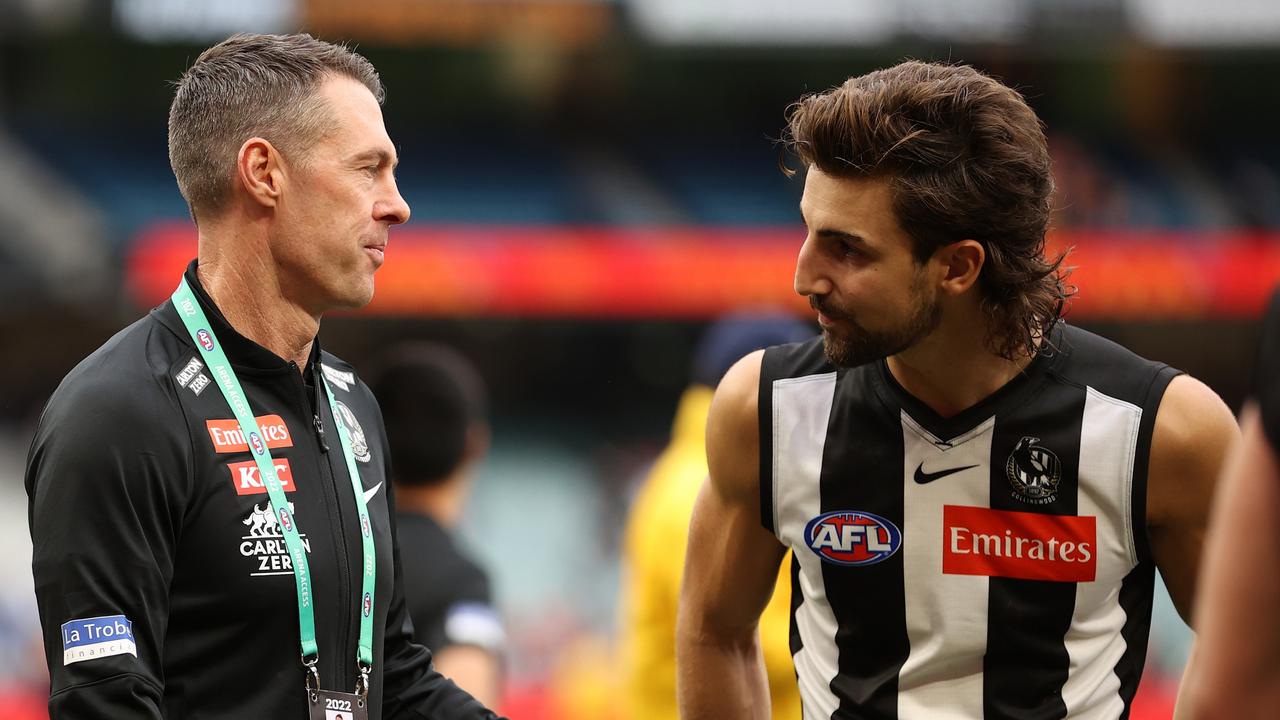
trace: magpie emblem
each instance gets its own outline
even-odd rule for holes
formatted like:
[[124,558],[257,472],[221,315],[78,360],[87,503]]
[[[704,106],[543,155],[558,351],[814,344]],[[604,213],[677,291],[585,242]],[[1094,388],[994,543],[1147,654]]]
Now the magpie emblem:
[[1024,502],[1035,505],[1043,505],[1051,503],[1056,499],[1061,477],[1061,463],[1058,457],[1046,447],[1038,445],[1041,439],[1025,435],[1016,445],[1006,463],[1006,473],[1012,488],[1014,497]]

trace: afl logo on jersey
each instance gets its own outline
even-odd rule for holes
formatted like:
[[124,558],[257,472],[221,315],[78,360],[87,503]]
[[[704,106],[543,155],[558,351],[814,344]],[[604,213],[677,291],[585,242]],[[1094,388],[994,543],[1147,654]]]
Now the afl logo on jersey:
[[806,544],[825,562],[846,566],[860,566],[876,564],[893,556],[902,545],[902,532],[890,521],[875,514],[859,511],[832,511],[814,518],[806,525],[804,536]]
[[1052,503],[1057,498],[1057,492],[1061,479],[1061,462],[1053,452],[1037,444],[1040,440],[1036,437],[1024,436],[1017,444],[1006,462],[1006,473],[1013,490],[1014,497],[1030,504],[1041,505]]
[[206,329],[201,329],[197,331],[197,337],[200,344],[205,351],[212,351],[214,348],[214,341],[212,336]]

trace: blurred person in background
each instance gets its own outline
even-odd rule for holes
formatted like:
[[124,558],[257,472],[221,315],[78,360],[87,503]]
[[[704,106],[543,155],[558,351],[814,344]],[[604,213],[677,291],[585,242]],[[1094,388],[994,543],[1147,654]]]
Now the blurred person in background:
[[169,117],[169,160],[199,231],[198,259],[189,265],[172,298],[120,333],[72,370],[48,402],[31,445],[26,475],[35,585],[51,679],[50,712],[55,720],[159,718],[326,718],[337,709],[354,718],[492,718],[496,716],[433,669],[430,651],[412,642],[404,599],[391,489],[385,486],[388,457],[376,401],[348,364],[321,350],[316,338],[321,318],[329,309],[362,307],[370,302],[391,226],[406,222],[410,212],[395,183],[396,150],[383,126],[383,85],[371,63],[351,51],[304,35],[236,35],[203,52],[179,81]]
[[707,441],[710,476],[694,508],[678,626],[680,707],[686,720],[768,718],[769,701],[755,630],[786,550],[793,551],[793,655],[806,717],[917,718],[1126,717],[1142,672],[1157,565],[1183,618],[1190,618],[1206,513],[1216,477],[1239,429],[1225,404],[1203,383],[1059,320],[1068,292],[1058,259],[1044,256],[1053,182],[1042,124],[1017,92],[967,66],[912,62],[850,79],[832,90],[804,97],[789,109],[787,143],[807,170],[800,208],[808,230],[796,264],[795,288],[817,311],[823,338],[751,354],[727,373],[711,405]]
[[460,549],[453,535],[470,493],[476,469],[489,447],[486,391],[476,370],[456,352],[439,345],[417,343],[395,348],[370,384],[382,410],[391,454],[391,466],[397,502],[396,531],[404,556],[405,600],[417,640],[433,650],[436,669],[488,706],[496,705],[499,697],[501,653],[506,633],[494,607],[488,573]]
[[1280,618],[1275,611],[1280,603],[1280,493],[1280,386],[1276,372],[1280,367],[1280,293],[1275,294],[1262,324],[1261,342],[1254,372],[1253,396],[1242,413],[1243,441],[1228,462],[1214,507],[1196,611],[1197,640],[1186,674],[1186,686],[1180,696],[1187,711],[1178,718],[1211,719],[1270,718],[1280,714]]
[[[691,382],[680,399],[672,430],[671,441],[657,460],[632,504],[623,549],[624,579],[621,638],[626,716],[638,720],[677,720],[675,636],[677,607],[690,517],[699,490],[707,476],[705,441],[707,415],[715,387],[732,364],[749,352],[774,345],[795,342],[813,336],[812,329],[795,318],[776,314],[745,313],[724,318],[711,325],[701,337],[694,358]],[[778,574],[776,589],[761,617],[760,636],[774,719],[781,720],[801,717],[789,642],[790,598],[789,573],[784,567]]]

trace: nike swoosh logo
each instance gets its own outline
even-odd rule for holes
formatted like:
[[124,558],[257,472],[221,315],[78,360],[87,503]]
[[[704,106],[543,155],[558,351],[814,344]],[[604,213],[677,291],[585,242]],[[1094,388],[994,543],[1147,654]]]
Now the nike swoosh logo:
[[976,467],[978,465],[972,465],[947,469],[935,472],[927,473],[923,471],[923,461],[914,472],[914,479],[917,484],[927,484],[944,477]]
[[383,484],[381,481],[371,488],[363,492],[365,504],[368,504],[376,494]]

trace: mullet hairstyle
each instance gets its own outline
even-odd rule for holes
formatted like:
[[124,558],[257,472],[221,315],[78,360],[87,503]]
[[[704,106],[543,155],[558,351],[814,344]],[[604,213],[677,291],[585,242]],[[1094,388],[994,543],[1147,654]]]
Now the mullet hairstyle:
[[[1053,190],[1049,154],[1041,122],[1019,93],[969,66],[909,61],[847,80],[826,92],[804,96],[788,108],[784,149],[826,174],[846,178],[887,179],[894,212],[901,227],[913,239],[915,259],[922,264],[940,247],[969,238],[983,245],[987,256],[978,276],[982,309],[988,321],[987,345],[992,352],[1011,360],[1037,353],[1075,289],[1064,282],[1070,270],[1062,266],[1066,253],[1046,259],[1045,242]],[[796,174],[783,160],[782,169],[789,176]]]
[[330,111],[316,89],[330,75],[349,77],[366,86],[381,105],[386,93],[376,70],[367,59],[345,47],[318,40],[307,34],[278,35],[236,34],[204,51],[176,84],[176,93],[169,112],[168,137],[170,162],[180,190],[189,205],[193,219],[219,214],[230,198],[237,153],[245,141],[255,136],[266,139],[294,163],[305,166],[311,146],[333,128]]

